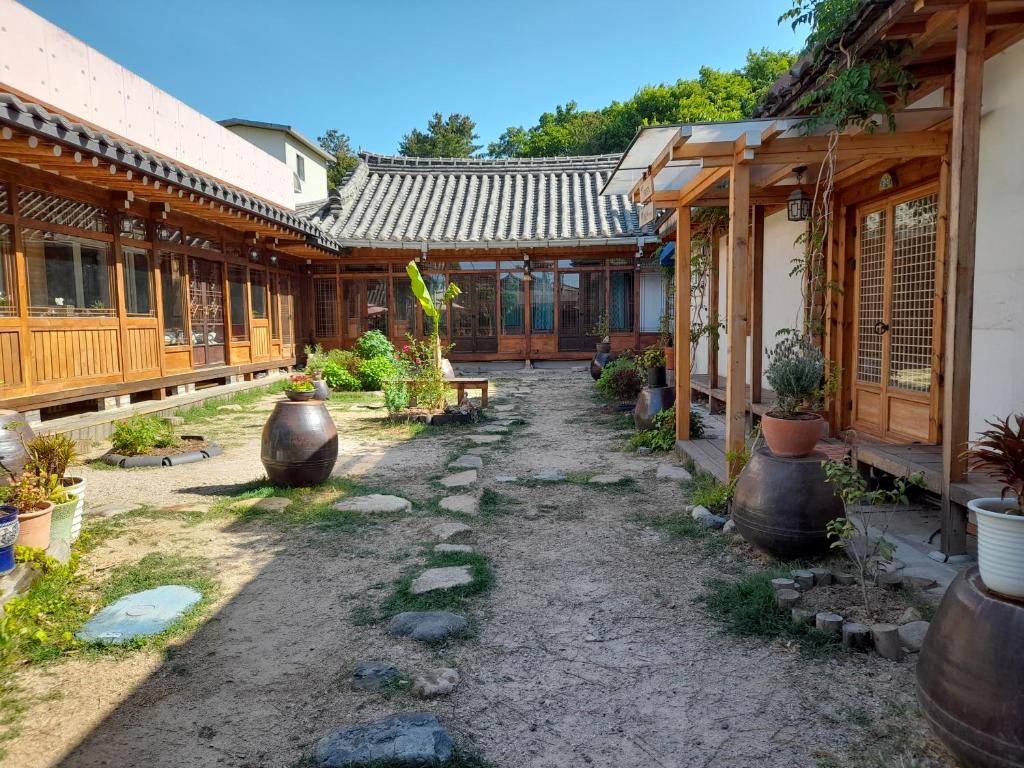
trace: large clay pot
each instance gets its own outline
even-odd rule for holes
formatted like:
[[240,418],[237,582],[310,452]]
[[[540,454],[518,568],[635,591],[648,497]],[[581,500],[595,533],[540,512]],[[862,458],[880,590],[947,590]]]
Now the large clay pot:
[[14,569],[15,563],[13,550],[18,537],[19,531],[18,511],[15,507],[7,505],[0,505],[0,576]]
[[731,511],[737,529],[748,542],[781,558],[793,558],[827,554],[830,548],[826,528],[828,521],[845,516],[841,499],[834,493],[834,486],[827,483],[822,464],[826,457],[821,452],[798,458],[779,457],[764,447],[756,449],[737,480]]
[[331,473],[338,455],[338,442],[336,425],[323,403],[319,401],[296,402],[285,400],[277,403],[263,430],[261,456],[262,462],[270,479],[274,484],[288,486],[303,486],[314,485],[324,481]]
[[666,376],[666,368],[663,366],[657,366],[646,369],[647,386],[651,388],[667,387]]
[[601,342],[596,344],[596,353],[590,364],[590,374],[595,381],[599,379],[604,366],[614,358],[611,348],[610,342]]
[[19,511],[18,519],[19,523],[19,531],[16,544],[20,546],[46,550],[50,543],[52,513],[55,505],[51,502],[48,502],[36,509]]
[[770,450],[777,456],[794,458],[808,456],[822,436],[823,419],[818,414],[799,414],[799,418],[785,419],[766,414],[761,419],[762,434]]
[[15,411],[4,410],[0,412],[0,485],[7,485],[10,477],[19,475],[28,459],[28,454],[25,447],[35,436],[34,432],[23,415]]
[[978,549],[978,567],[983,582],[988,589],[1009,598],[1024,601],[1024,516],[1009,513],[1018,511],[1018,501],[1013,497],[1005,499],[994,497],[974,499],[968,502],[968,508],[976,514]]
[[1021,639],[1024,635],[1024,603],[1003,598],[984,587],[977,568],[973,567],[958,575],[947,590],[926,635],[917,663],[917,694],[923,713],[940,739],[966,768],[1021,768],[1024,763],[1024,669],[1020,656]]
[[634,423],[637,430],[652,429],[654,416],[661,411],[673,406],[675,402],[675,387],[664,387],[652,388],[646,387],[641,390],[634,408]]

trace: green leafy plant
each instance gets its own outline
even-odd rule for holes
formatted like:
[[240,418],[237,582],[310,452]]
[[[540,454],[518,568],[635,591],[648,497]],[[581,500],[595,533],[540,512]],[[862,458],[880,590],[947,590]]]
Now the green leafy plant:
[[[896,547],[885,537],[898,506],[909,504],[909,490],[924,485],[922,473],[893,479],[891,488],[870,488],[866,479],[851,459],[847,457],[842,460],[828,460],[822,464],[828,482],[834,486],[847,511],[847,517],[834,519],[828,522],[826,528],[833,549],[842,549],[856,566],[856,575],[860,584],[865,608],[870,611],[871,605],[867,586],[869,580],[877,571],[880,564],[891,560]],[[860,524],[856,524],[848,517],[852,507],[859,508]]]
[[653,428],[640,431],[630,438],[629,442],[630,448],[647,447],[657,451],[671,451],[675,446],[675,406],[656,413],[653,419]]
[[1013,416],[1015,426],[1010,424],[1010,415],[1002,420],[987,421],[990,428],[981,432],[979,439],[971,444],[967,454],[971,468],[989,473],[995,477],[1003,486],[1001,495],[1004,499],[1011,493],[1016,497],[1017,505],[1016,510],[1003,510],[1008,514],[1024,515],[1024,415],[1018,414]]
[[337,391],[358,391],[362,389],[362,385],[359,378],[351,372],[348,368],[337,362],[330,361],[324,366],[323,375],[324,380],[331,389]]
[[362,362],[362,358],[353,351],[341,349],[333,349],[326,353],[327,365],[332,365],[339,366],[345,369],[354,376],[358,377],[359,368]]
[[113,449],[116,453],[130,456],[144,454],[155,448],[165,448],[171,446],[175,440],[173,429],[166,421],[157,417],[138,415],[116,423],[111,439]]
[[375,329],[364,332],[357,340],[353,346],[353,352],[364,360],[368,360],[379,357],[393,358],[395,351],[393,345],[381,331]]
[[774,348],[767,351],[768,363],[765,372],[765,377],[777,396],[777,403],[771,414],[780,418],[795,418],[801,410],[820,408],[825,400],[823,384],[828,367],[825,356],[808,338],[791,330],[784,333]]
[[656,346],[651,346],[644,350],[639,357],[639,362],[642,367],[648,369],[653,368],[664,367],[666,363],[665,352],[663,348]]
[[51,489],[49,478],[30,472],[23,472],[19,475],[11,478],[9,484],[0,488],[0,503],[12,505],[22,512],[37,509],[50,501]]
[[734,493],[734,484],[721,482],[711,475],[703,472],[699,472],[694,475],[692,480],[687,483],[685,487],[690,503],[695,506],[703,506],[716,514],[722,515],[726,514]]
[[398,368],[391,356],[378,356],[363,361],[360,367],[359,378],[363,389],[369,391],[381,390],[385,383],[395,378],[398,372]]
[[449,283],[442,295],[436,299],[431,294],[415,262],[411,260],[407,265],[407,273],[410,278],[411,289],[421,306],[426,316],[432,321],[431,325],[432,331],[430,335],[434,363],[440,373],[441,367],[442,353],[439,334],[441,312],[448,303],[461,294],[461,289],[454,283]]
[[602,313],[599,317],[597,321],[590,330],[590,335],[600,338],[602,343],[608,343],[610,340],[610,323],[607,313]]
[[306,359],[305,372],[309,375],[321,375],[328,361],[328,356],[323,349],[322,345],[317,344],[312,346],[308,345],[304,348]]
[[55,475],[60,479],[64,478],[67,468],[77,457],[77,450],[75,441],[65,435],[55,434],[38,436],[27,442],[25,446],[29,455],[29,460],[26,464],[25,471],[46,475]]
[[295,374],[289,377],[287,389],[294,392],[309,392],[314,391],[315,387],[312,379],[309,375]]
[[623,401],[635,400],[641,391],[643,384],[642,374],[635,358],[627,352],[605,365],[596,384],[599,393],[608,400]]
[[408,385],[405,382],[395,381],[384,383],[383,391],[386,408],[390,414],[397,413],[408,408],[411,399]]

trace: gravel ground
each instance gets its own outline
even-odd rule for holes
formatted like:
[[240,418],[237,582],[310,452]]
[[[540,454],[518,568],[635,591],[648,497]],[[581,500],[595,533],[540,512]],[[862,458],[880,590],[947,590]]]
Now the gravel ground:
[[[744,640],[722,634],[694,601],[708,578],[757,565],[760,557],[740,544],[710,550],[700,541],[671,538],[641,522],[684,504],[682,487],[653,477],[659,458],[625,454],[613,418],[600,415],[587,374],[563,370],[499,374],[494,402],[511,402],[528,423],[485,452],[478,488],[491,488],[514,499],[503,513],[471,519],[473,544],[492,558],[497,586],[478,600],[472,614],[479,631],[467,640],[435,648],[389,637],[381,624],[359,619],[379,605],[403,570],[421,563],[429,527],[445,518],[433,512],[446,459],[467,446],[465,430],[409,439],[402,430],[381,430],[379,411],[332,405],[342,441],[337,473],[417,501],[416,510],[351,529],[286,528],[222,517],[194,524],[168,517],[143,521],[85,557],[83,572],[96,579],[112,566],[158,550],[208,557],[222,589],[208,619],[195,633],[166,649],[69,660],[19,673],[19,682],[33,701],[6,759],[20,768],[115,766],[294,766],[318,737],[339,726],[359,724],[399,711],[433,711],[459,740],[498,768],[587,766],[696,768],[886,766],[929,768],[955,765],[935,745],[914,705],[914,657],[896,664],[866,654],[814,661],[780,642]],[[210,503],[263,475],[258,459],[259,430],[273,404],[270,398],[245,412],[220,415],[205,430],[228,451],[208,464],[129,472],[86,468],[92,504],[114,501],[163,507]],[[463,682],[452,696],[425,702],[397,693],[352,691],[347,679],[358,662],[388,660],[408,673],[437,666],[456,666]],[[495,476],[526,478],[543,469],[626,474],[636,484],[598,488],[578,483],[496,483]]]

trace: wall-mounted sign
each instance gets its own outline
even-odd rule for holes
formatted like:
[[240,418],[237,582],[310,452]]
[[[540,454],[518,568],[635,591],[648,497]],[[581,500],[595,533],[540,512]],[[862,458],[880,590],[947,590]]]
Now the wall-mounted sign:
[[878,187],[880,191],[885,191],[894,188],[897,184],[897,180],[894,174],[890,173],[884,173],[880,178]]
[[653,222],[656,214],[656,210],[652,201],[644,204],[641,208],[639,214],[639,225],[642,227]]
[[653,177],[649,177],[642,180],[639,189],[639,202],[644,203],[650,200],[653,198],[654,192],[654,182]]

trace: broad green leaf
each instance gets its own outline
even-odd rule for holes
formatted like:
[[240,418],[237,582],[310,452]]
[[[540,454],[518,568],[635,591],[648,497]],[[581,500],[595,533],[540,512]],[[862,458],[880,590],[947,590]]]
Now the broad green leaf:
[[407,266],[407,273],[410,278],[412,291],[414,295],[420,303],[427,316],[437,321],[439,316],[438,310],[435,306],[428,288],[421,275],[415,261],[410,261]]

